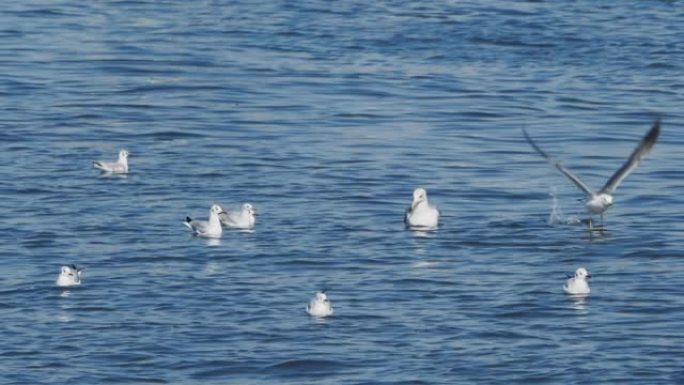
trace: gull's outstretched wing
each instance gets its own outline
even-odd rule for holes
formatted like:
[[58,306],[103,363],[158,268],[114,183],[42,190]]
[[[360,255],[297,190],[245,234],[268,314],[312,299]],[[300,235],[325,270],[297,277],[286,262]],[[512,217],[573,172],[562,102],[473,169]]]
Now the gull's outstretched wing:
[[575,184],[579,188],[589,195],[594,195],[594,190],[592,189],[578,178],[575,174],[561,164],[561,162],[552,157],[542,150],[531,138],[523,127],[523,133],[525,138],[532,147],[536,151],[552,164]]
[[651,150],[657,139],[660,132],[660,119],[658,119],[654,122],[652,127],[632,153],[626,162],[608,181],[604,187],[599,191],[602,193],[612,194],[626,176],[634,170],[638,165],[643,157]]

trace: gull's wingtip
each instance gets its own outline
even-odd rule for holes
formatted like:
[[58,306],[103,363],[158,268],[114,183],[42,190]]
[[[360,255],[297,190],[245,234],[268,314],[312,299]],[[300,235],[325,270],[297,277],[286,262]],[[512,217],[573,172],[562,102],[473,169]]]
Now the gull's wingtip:
[[660,133],[661,123],[661,119],[657,118],[650,129],[641,140],[640,142],[634,150],[625,164],[613,174],[606,184],[601,190],[601,192],[611,194],[620,184],[625,177],[634,169],[635,169],[645,155],[649,153],[653,147]]
[[655,143],[660,133],[661,127],[661,119],[659,116],[654,122],[651,129],[650,130],[647,134],[645,140],[648,143]]
[[523,135],[528,142],[530,142],[532,141],[531,136],[530,138],[528,131],[527,133],[526,127],[522,127],[521,130],[523,134]]
[[643,138],[641,142],[637,148],[631,156],[630,160],[634,160],[639,161],[641,157],[648,153],[652,148],[657,140],[660,134],[661,128],[661,119],[657,118],[650,129]]
[[185,226],[192,230],[194,230],[192,224],[191,225],[192,219],[188,216],[186,216],[185,221],[183,223]]
[[552,157],[540,148],[532,139],[528,133],[525,127],[523,127],[522,130],[524,136],[526,140],[535,151],[543,157],[549,161],[553,163],[552,161]]

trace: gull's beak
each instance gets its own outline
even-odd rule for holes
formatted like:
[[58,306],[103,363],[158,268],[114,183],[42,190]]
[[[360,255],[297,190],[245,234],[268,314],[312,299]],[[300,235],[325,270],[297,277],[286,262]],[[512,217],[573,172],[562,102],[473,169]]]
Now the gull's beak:
[[411,205],[411,209],[412,211],[415,210],[416,207],[419,202],[420,204],[420,200],[414,200]]
[[589,273],[586,277],[587,279],[592,278],[592,275],[590,274]]

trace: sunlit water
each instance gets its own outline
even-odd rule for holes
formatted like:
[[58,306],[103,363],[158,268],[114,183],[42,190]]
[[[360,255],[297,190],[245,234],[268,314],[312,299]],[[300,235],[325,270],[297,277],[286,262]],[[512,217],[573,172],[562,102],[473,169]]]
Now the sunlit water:
[[[7,3],[0,14],[0,127],[1,254],[4,269],[0,279],[0,382],[11,384],[157,384],[474,384],[671,384],[684,382],[684,252],[682,93],[684,89],[683,13],[680,2],[597,3],[593,2],[291,2],[143,1],[35,1]],[[663,118],[663,133],[653,152],[616,192],[615,205],[605,216],[609,232],[590,234],[576,221],[586,219],[579,190],[531,150],[520,132],[524,126],[543,147],[597,189],[618,169],[656,117]],[[226,231],[219,241],[192,237],[182,223],[187,215],[205,220],[212,202],[232,207],[251,201],[259,212],[254,232]],[[416,234],[403,228],[403,215],[416,186],[424,186],[442,213],[440,229]],[[579,300],[562,294],[565,277],[581,265],[592,271],[591,296]],[[91,166],[94,159],[114,160],[121,147],[131,151],[129,176],[102,176]],[[326,288],[336,312],[330,318],[315,321],[304,310],[312,294]],[[54,286],[61,265],[70,263],[85,267],[82,286],[62,291]]]

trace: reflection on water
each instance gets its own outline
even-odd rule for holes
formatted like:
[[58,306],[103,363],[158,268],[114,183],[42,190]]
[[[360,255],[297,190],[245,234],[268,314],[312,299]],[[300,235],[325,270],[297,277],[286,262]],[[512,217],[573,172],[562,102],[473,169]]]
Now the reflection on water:
[[430,227],[416,226],[410,226],[412,227],[407,227],[412,233],[414,236],[421,237],[425,237],[437,231],[439,229],[437,228]]
[[73,322],[75,319],[75,318],[72,314],[64,312],[59,314],[58,314],[56,318],[57,321],[65,323]]
[[[75,320],[74,316],[70,311],[71,304],[70,306],[71,301],[67,302],[59,302],[60,312],[56,315],[56,320],[60,322],[71,322]],[[69,298],[73,292],[70,289],[64,288],[59,288],[60,292],[59,294],[60,298]]]
[[589,230],[587,227],[587,234],[588,240],[592,243],[600,243],[605,242],[611,239],[610,232],[606,229],[608,228],[604,228],[600,230]]
[[588,296],[590,296],[586,294],[582,294],[580,295],[568,295],[568,297],[572,302],[572,308],[580,312],[580,314],[584,314],[588,313],[587,308]]
[[103,178],[115,178],[126,179],[128,178],[128,174],[117,173],[107,172],[102,172],[100,176],[98,177]]
[[207,246],[213,247],[220,246],[221,244],[221,239],[219,238],[207,238]]
[[428,237],[429,235],[429,231],[415,228],[412,228],[410,229],[413,236],[421,238]]
[[205,266],[203,270],[204,275],[209,276],[213,275],[221,271],[221,267],[218,263],[214,262],[208,262]]
[[[318,324],[324,325],[329,323],[330,322],[329,319],[333,316],[325,317],[317,317],[311,316],[309,315],[312,321]],[[307,314],[308,316],[308,313]]]
[[440,263],[436,261],[420,261],[413,264],[414,269],[415,268],[429,268],[437,266]]
[[428,250],[426,249],[426,245],[429,245],[429,240],[434,234],[436,230],[419,230],[415,228],[410,228],[412,244],[415,255],[424,256],[428,255]]

